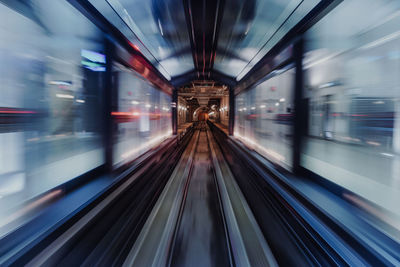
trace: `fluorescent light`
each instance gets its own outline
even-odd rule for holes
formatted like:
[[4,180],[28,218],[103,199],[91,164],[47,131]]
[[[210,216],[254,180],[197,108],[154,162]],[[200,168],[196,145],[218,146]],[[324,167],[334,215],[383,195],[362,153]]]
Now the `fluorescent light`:
[[399,37],[400,35],[400,31],[398,31],[393,33],[392,33],[381,38],[371,42],[359,48],[363,49],[368,49],[376,47],[384,44]]
[[50,81],[49,84],[52,85],[58,85],[71,86],[72,84],[72,82],[68,81]]
[[338,85],[338,83],[334,82],[327,82],[329,83],[325,83],[319,86],[318,88],[321,89],[332,87]]
[[90,60],[90,61],[102,63],[106,63],[106,58],[104,54],[98,53],[93,51],[82,49],[81,52],[81,56],[85,58]]
[[145,106],[146,108],[150,108],[152,106],[150,104],[146,104]]
[[75,97],[73,95],[65,94],[56,94],[56,97],[61,98],[69,99],[73,99]]
[[130,102],[134,105],[138,105],[139,103],[140,102],[134,100]]
[[77,99],[76,102],[81,103],[85,103],[85,100],[79,99]]
[[282,98],[278,101],[282,102],[285,102],[285,98]]
[[380,146],[381,144],[381,143],[373,141],[366,141],[367,144],[375,146]]
[[158,24],[160,31],[160,32],[162,36],[164,35],[162,27],[160,20],[159,18],[158,20]]

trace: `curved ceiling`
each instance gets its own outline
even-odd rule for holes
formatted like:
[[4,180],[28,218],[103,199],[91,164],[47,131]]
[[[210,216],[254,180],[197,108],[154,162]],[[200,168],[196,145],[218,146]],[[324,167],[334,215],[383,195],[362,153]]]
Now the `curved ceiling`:
[[189,76],[193,79],[210,79],[215,76],[239,81],[303,18],[321,1],[317,0],[145,0],[89,0],[92,5],[108,20],[125,35],[130,42],[169,80],[179,80],[179,77]]

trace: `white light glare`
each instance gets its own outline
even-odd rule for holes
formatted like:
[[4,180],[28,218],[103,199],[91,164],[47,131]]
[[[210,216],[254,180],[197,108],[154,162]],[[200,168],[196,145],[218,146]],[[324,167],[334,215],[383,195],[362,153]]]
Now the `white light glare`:
[[73,99],[75,97],[73,95],[63,94],[56,94],[56,97],[61,98],[69,99]]

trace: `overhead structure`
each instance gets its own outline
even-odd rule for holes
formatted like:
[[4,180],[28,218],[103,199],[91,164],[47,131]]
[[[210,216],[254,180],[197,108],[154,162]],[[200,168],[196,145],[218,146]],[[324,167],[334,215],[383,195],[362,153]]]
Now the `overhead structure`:
[[150,1],[130,0],[88,0],[91,4],[103,14],[129,41],[133,47],[139,51],[177,88],[193,80],[214,80],[230,85],[242,80],[251,69],[294,27],[322,1],[316,0],[212,0],[154,0]]

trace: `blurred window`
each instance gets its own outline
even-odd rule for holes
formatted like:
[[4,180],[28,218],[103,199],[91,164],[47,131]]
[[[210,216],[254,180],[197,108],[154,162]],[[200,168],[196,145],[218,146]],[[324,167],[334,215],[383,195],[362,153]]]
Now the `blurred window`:
[[7,210],[25,201],[103,164],[104,160],[102,137],[103,93],[103,80],[105,60],[102,43],[103,37],[102,32],[66,1],[56,0],[32,0],[30,1],[7,1],[10,6],[0,5],[0,15],[1,19],[0,30],[0,218],[6,218]]
[[264,82],[236,96],[235,114],[235,136],[254,148],[258,152],[273,161],[288,169],[292,168],[293,138],[293,116],[294,112],[293,108],[294,94],[294,70],[291,65],[283,69],[277,70],[270,74]]
[[113,156],[114,165],[118,166],[133,159],[163,140],[172,134],[171,115],[170,107],[171,103],[171,97],[153,86],[133,71],[120,64],[115,63],[113,69],[114,87],[118,89],[117,97],[113,102],[117,104],[113,107],[114,133],[115,139],[113,147],[114,151]]
[[348,189],[380,206],[400,215],[400,133],[400,1],[355,0],[344,1],[306,33],[306,52],[304,60],[305,80],[305,101],[308,107],[308,131],[304,139],[301,158],[302,166]]

